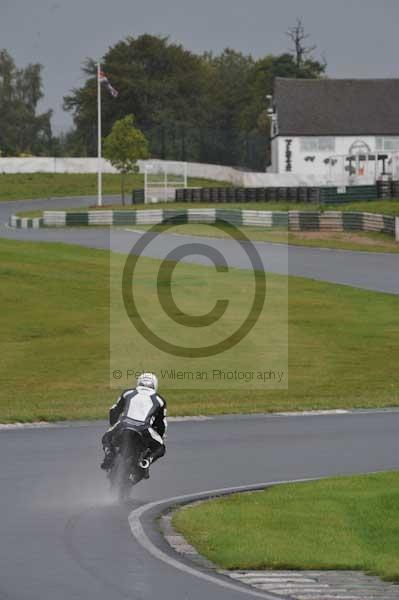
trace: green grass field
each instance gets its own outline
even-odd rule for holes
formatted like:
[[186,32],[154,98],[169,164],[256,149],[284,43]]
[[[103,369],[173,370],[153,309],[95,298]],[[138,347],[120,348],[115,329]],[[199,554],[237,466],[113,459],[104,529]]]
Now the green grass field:
[[175,514],[173,524],[201,553],[218,565],[226,569],[281,569],[318,570],[339,569],[360,570],[377,575],[389,580],[399,581],[399,472],[390,472],[361,476],[334,478],[313,482],[278,486],[262,492],[239,494],[182,509]]
[[[0,344],[1,360],[0,422],[41,420],[102,418],[117,394],[109,386],[108,345],[109,341],[108,272],[108,256],[106,251],[82,248],[59,244],[32,243],[0,240],[1,305],[0,324],[2,334]],[[399,343],[399,297],[292,277],[289,281],[289,389],[265,391],[246,389],[231,392],[204,390],[163,392],[168,396],[171,415],[190,415],[349,407],[399,406],[399,373],[397,366]],[[203,313],[202,282],[217,276],[213,268],[181,264],[177,273],[184,308],[195,313]],[[230,279],[228,294],[242,294],[248,283],[248,273],[236,269]],[[160,264],[158,260],[144,259],[141,276],[150,283]],[[280,289],[284,283],[284,277],[268,276],[269,293]],[[137,293],[145,303],[148,292],[144,284]],[[263,331],[258,331],[255,346],[262,341]],[[185,280],[190,282],[189,288],[184,287]]]
[[[0,201],[6,201],[26,199],[43,199],[57,197],[91,195],[95,196],[97,192],[97,174],[70,174],[35,173],[31,174],[0,174]],[[103,194],[108,195],[120,194],[121,184],[121,177],[117,174],[103,174]],[[139,174],[126,175],[126,201],[130,202],[130,192],[134,189],[144,188],[144,176]],[[189,179],[189,185],[193,187],[210,186],[216,187],[220,186],[227,187],[229,183],[197,179]]]
[[[254,241],[260,241],[314,247],[374,252],[399,252],[399,245],[392,236],[383,233],[371,232],[293,232],[287,232],[287,230],[269,229],[258,227],[245,227],[238,227],[248,238]],[[199,224],[181,224],[172,229],[166,229],[163,225],[158,226],[159,232],[165,230],[169,233],[176,233],[180,235],[188,235],[229,238],[229,230],[227,226],[224,231],[211,225]],[[151,226],[135,225],[127,228],[134,230],[148,230]]]

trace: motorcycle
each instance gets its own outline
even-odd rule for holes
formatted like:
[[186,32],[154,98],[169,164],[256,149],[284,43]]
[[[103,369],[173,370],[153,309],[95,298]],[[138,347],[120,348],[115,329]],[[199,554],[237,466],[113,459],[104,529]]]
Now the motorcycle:
[[125,501],[129,498],[130,492],[133,486],[140,482],[147,475],[150,462],[148,458],[151,453],[148,441],[149,436],[148,429],[149,426],[145,423],[124,418],[123,427],[113,436],[113,444],[115,451],[115,458],[112,465],[107,474],[111,485],[111,489],[116,491],[120,500]]

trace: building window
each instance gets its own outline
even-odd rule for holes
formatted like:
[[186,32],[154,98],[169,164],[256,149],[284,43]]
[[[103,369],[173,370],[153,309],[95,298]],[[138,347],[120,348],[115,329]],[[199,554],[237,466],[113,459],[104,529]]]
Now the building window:
[[399,151],[399,137],[377,137],[376,140],[376,149],[379,151]]
[[305,137],[300,139],[300,147],[302,152],[335,152],[335,137]]

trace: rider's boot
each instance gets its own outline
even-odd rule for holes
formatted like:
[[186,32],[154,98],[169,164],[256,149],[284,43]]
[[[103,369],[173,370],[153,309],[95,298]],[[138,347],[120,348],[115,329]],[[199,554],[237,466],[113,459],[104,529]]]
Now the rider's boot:
[[142,457],[139,463],[140,466],[142,470],[143,479],[149,479],[150,476],[149,472],[149,468],[152,461],[150,456],[148,455],[151,454],[147,451]]

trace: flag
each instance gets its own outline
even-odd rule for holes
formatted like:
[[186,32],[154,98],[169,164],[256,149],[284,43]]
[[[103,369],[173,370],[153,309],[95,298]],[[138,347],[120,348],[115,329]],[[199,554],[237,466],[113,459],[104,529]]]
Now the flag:
[[105,83],[112,97],[116,98],[117,96],[118,98],[119,93],[111,84],[106,76],[102,70],[101,69],[99,73],[100,83]]

